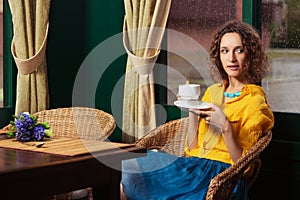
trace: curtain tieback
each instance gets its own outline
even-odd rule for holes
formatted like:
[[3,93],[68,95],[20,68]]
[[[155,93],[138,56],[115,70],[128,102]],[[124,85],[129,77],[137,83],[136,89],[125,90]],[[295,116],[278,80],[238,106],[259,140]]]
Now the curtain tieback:
[[42,63],[45,56],[46,50],[47,37],[48,35],[49,23],[48,21],[44,39],[40,49],[39,50],[35,55],[27,59],[21,59],[17,57],[15,50],[14,37],[12,40],[11,51],[16,64],[18,69],[21,73],[26,75],[34,72],[41,64]]
[[147,75],[152,73],[155,64],[160,51],[158,50],[154,56],[148,57],[140,57],[136,56],[129,51],[129,50],[125,48],[129,58],[133,66],[133,68],[138,74],[143,75]]
[[152,72],[158,56],[160,52],[160,49],[157,49],[154,55],[149,57],[142,57],[134,55],[129,49],[130,45],[128,43],[127,27],[126,24],[127,24],[126,19],[126,15],[124,20],[123,35],[123,44],[128,56],[135,71],[136,72],[141,75],[147,75],[152,73]]

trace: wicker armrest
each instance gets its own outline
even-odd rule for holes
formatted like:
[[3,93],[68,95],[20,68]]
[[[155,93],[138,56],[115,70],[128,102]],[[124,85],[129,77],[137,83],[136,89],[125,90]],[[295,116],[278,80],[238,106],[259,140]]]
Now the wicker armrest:
[[183,156],[184,154],[184,148],[185,140],[187,132],[189,120],[187,116],[186,118],[182,118],[175,120],[170,121],[150,131],[143,137],[135,142],[136,147],[137,146],[142,146],[147,148],[148,149],[155,147],[155,148],[168,153],[179,156]]
[[158,148],[160,147],[161,148],[165,145],[173,138],[176,133],[177,130],[180,123],[180,120],[173,120],[161,125],[150,131],[143,137],[136,141],[135,144],[137,146],[142,146],[148,148],[146,149],[150,149],[154,147]]
[[[260,166],[260,162],[259,157],[260,153],[267,147],[270,142],[272,138],[272,132],[270,131],[263,136],[250,148],[246,154],[230,167],[212,179],[209,186],[207,193],[206,200],[219,199],[230,199],[235,186],[237,182],[249,165],[254,162]],[[252,175],[257,176],[258,172],[257,172]],[[254,179],[250,182],[253,183]]]
[[168,153],[178,156],[184,156],[184,148],[186,136],[188,128],[188,126],[189,120],[187,116],[186,118],[182,118],[175,120],[170,121],[150,131],[142,138],[137,141],[136,141],[135,145],[138,146],[142,146],[147,148],[148,149],[155,147],[155,148]]

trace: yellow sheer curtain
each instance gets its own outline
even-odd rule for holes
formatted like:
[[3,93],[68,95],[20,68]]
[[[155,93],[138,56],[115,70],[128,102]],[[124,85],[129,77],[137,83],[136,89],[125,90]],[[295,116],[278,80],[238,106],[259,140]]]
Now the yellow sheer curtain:
[[17,82],[16,107],[15,114],[19,114],[21,112],[27,111],[31,113],[47,109],[49,105],[48,83],[47,76],[46,48],[48,29],[49,23],[48,23],[50,4],[50,0],[9,0],[9,5],[11,10],[13,23],[13,38],[11,46],[11,50],[18,69]]
[[125,12],[123,38],[124,46],[128,55],[125,78],[123,109],[123,115],[122,128],[123,132],[122,141],[128,143],[132,143],[146,134],[146,132],[156,127],[155,110],[155,101],[152,69],[155,63],[160,50],[160,46],[170,9],[171,0],[156,0],[151,1],[143,0],[124,0],[125,6]]

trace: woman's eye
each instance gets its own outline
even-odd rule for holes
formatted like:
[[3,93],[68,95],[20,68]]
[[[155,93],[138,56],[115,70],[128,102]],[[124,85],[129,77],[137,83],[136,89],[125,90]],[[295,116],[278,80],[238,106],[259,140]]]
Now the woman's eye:
[[225,49],[221,49],[221,53],[225,54],[226,53],[229,51]]
[[244,49],[237,49],[236,52],[240,54],[240,53],[244,53]]

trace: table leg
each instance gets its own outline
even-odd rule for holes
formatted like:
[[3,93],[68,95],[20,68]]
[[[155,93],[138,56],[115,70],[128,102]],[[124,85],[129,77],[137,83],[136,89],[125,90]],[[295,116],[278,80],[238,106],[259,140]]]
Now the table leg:
[[113,199],[120,200],[120,188],[121,176],[121,172],[118,170],[113,170],[111,173],[111,179],[112,181],[109,187],[109,193],[110,199]]
[[120,200],[120,190],[121,172],[118,170],[112,169],[110,173],[111,175],[111,181],[109,185],[105,185],[102,187],[94,187],[92,191],[93,195],[93,200],[100,200],[104,199],[111,200]]

